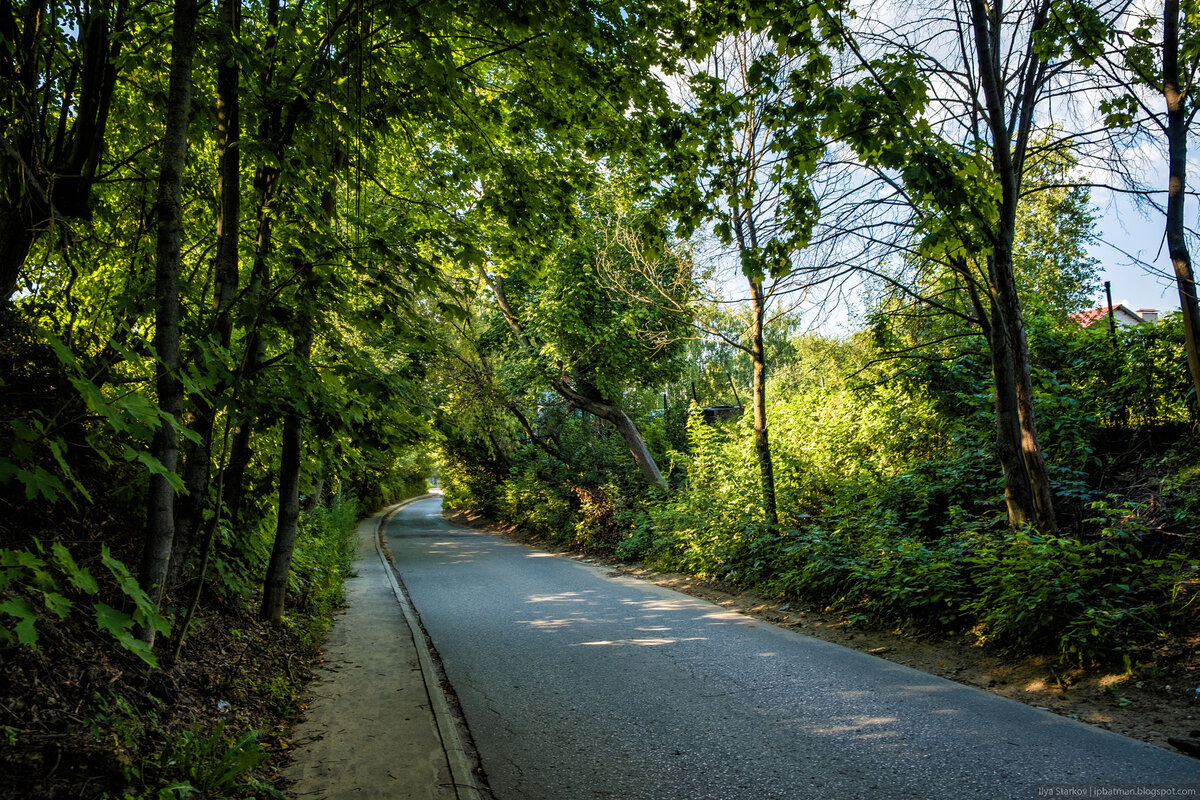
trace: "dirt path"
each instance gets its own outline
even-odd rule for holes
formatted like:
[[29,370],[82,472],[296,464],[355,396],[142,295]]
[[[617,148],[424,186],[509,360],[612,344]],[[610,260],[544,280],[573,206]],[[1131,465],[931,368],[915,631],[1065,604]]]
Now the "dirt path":
[[466,800],[479,796],[469,787],[456,786],[455,776],[462,764],[453,765],[455,742],[446,743],[444,709],[445,699],[438,688],[432,700],[426,676],[428,661],[412,632],[403,604],[405,599],[378,550],[377,531],[383,514],[359,523],[360,552],[354,566],[355,576],[346,583],[347,607],[336,623],[325,645],[324,662],[310,690],[313,696],[304,720],[293,730],[293,763],[283,774],[295,782],[288,795],[297,798],[417,800]]

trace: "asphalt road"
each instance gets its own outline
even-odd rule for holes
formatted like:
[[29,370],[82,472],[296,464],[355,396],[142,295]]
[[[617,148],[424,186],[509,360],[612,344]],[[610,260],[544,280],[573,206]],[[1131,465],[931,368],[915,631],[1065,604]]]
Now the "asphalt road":
[[1200,797],[1200,761],[749,618],[692,597],[511,542],[503,537],[453,526],[440,517],[440,497],[403,508],[386,529],[386,544],[458,695],[491,788],[498,800],[616,800],[934,799],[1155,796],[1111,793],[1116,786],[1195,790],[1194,794],[1158,794]]

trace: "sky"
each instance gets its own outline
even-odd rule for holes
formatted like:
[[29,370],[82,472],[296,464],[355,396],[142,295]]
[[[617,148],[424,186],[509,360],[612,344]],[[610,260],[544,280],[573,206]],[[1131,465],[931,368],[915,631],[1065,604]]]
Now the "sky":
[[[1126,198],[1101,190],[1093,190],[1092,198],[1099,214],[1096,229],[1099,239],[1089,250],[1098,261],[1100,281],[1111,281],[1114,305],[1125,301],[1130,308],[1154,308],[1162,311],[1179,310],[1178,295],[1164,241],[1164,220],[1160,214],[1149,218]],[[1102,288],[1096,298],[1096,306],[1106,305]],[[1191,217],[1195,217],[1196,199],[1190,199]]]

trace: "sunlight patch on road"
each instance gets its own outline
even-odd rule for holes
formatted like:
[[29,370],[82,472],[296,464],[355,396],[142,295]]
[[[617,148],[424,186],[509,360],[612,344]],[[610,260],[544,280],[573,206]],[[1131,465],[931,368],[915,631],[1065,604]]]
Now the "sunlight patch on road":
[[553,630],[566,628],[576,624],[600,624],[612,622],[611,620],[597,619],[582,617],[573,617],[569,618],[546,619],[528,620],[518,620],[517,623],[530,626],[532,628],[540,630]]
[[682,638],[664,637],[662,638],[639,638],[582,642],[572,646],[660,646],[670,644],[693,641],[705,641],[708,637],[686,637]]
[[449,564],[470,564],[478,557],[484,554],[475,544],[465,545],[461,542],[447,541],[436,541],[429,544],[428,554],[432,557],[443,559],[451,559],[441,562]]
[[845,724],[825,727],[813,727],[813,732],[826,735],[841,735],[851,734],[861,739],[878,739],[898,737],[900,732],[893,730],[877,729],[881,726],[898,724],[899,719],[895,717],[867,717],[859,716],[849,718]]
[[578,593],[578,591],[564,591],[564,593],[556,595],[530,595],[526,601],[528,603],[587,603],[588,599],[582,595],[589,593]]
[[674,611],[692,609],[707,606],[703,602],[684,598],[679,600],[656,599],[652,600],[645,600],[623,599],[622,604],[634,606],[647,611]]
[[518,623],[528,625],[536,629],[550,630],[568,627],[577,622],[586,622],[587,620],[563,618],[565,619],[524,620],[519,620]]

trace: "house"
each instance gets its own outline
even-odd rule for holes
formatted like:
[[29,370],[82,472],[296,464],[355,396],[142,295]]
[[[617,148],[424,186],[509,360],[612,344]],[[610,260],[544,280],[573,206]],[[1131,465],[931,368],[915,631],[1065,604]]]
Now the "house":
[[711,425],[721,421],[739,418],[745,409],[741,406],[724,405],[724,406],[701,407],[703,423]]
[[[1159,310],[1149,308],[1140,308],[1135,311],[1123,303],[1119,303],[1112,307],[1112,315],[1116,324],[1120,326],[1130,326],[1144,323],[1155,324],[1159,318]],[[1088,328],[1095,324],[1107,324],[1109,313],[1109,306],[1102,306],[1075,313],[1070,315],[1070,319],[1084,328]]]

